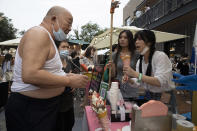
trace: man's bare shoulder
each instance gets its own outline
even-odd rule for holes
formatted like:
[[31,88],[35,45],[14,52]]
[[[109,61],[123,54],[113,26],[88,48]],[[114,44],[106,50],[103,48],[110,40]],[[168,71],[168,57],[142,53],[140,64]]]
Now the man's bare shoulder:
[[31,54],[37,57],[36,55],[39,54],[39,56],[41,51],[43,53],[47,55],[44,57],[47,57],[51,46],[50,45],[52,44],[49,44],[50,40],[48,33],[44,30],[38,27],[34,27],[30,29],[25,33],[25,34],[21,40],[19,47],[19,54],[23,59],[24,55]]
[[41,45],[39,44],[43,45],[47,45],[48,42],[50,38],[49,37],[48,33],[43,29],[39,27],[34,27],[30,29],[26,32],[21,41],[23,44],[29,44],[27,45],[32,44],[37,45],[37,44]]

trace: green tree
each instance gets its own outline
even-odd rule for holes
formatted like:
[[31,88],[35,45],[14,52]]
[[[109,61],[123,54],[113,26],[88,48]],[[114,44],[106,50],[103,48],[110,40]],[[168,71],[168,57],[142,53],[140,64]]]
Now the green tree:
[[82,26],[81,29],[81,33],[78,29],[74,29],[74,37],[75,39],[84,40],[86,42],[90,43],[94,37],[101,34],[105,31],[107,30],[105,29],[100,28],[98,24],[89,22],[88,23]]
[[80,35],[79,29],[78,31],[78,27],[77,29],[72,30],[74,31],[74,35],[76,39],[80,40],[81,39],[79,33]]
[[26,31],[24,30],[23,30],[18,33],[22,36],[24,35]]
[[4,15],[4,14],[0,12],[0,42],[16,38],[16,34],[17,30],[18,29],[14,28],[13,24],[11,22],[12,20],[5,16]]

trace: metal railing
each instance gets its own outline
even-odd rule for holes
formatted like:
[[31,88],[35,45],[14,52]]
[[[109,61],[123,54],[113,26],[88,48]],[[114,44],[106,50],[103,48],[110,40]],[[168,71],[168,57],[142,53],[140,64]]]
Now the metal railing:
[[139,27],[145,27],[150,24],[165,16],[166,15],[170,14],[171,13],[177,9],[190,2],[195,1],[193,0],[161,0],[157,2],[151,9],[144,13],[139,17],[134,20],[131,24],[132,25]]

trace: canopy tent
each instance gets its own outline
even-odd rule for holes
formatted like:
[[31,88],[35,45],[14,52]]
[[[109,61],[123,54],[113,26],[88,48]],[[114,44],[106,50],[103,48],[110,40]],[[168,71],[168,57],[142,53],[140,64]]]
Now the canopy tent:
[[77,44],[82,45],[88,45],[89,43],[82,40],[68,40],[69,43]]
[[18,46],[18,45],[20,42],[21,38],[17,38],[15,39],[9,40],[2,42],[0,42],[0,46],[4,45],[7,46]]
[[97,55],[102,55],[106,54],[109,50],[110,49],[101,49],[103,50],[98,50],[97,53]]
[[[17,39],[8,40],[3,42],[0,42],[0,45],[13,46],[18,46],[18,45],[20,42],[21,38],[17,38]],[[88,45],[90,43],[80,40],[68,40],[69,43],[76,44],[84,45]]]
[[[110,43],[110,29],[107,30],[107,31],[100,35],[95,37],[94,38],[91,42],[90,45],[96,47],[98,49],[105,48],[109,47]],[[170,41],[183,38],[185,38],[188,36],[176,34],[164,32],[152,30],[155,33],[156,37],[156,42],[158,43]],[[113,34],[112,44],[116,44],[118,43],[118,39],[119,33],[123,30],[129,30],[134,34],[139,31],[144,29],[140,28],[138,28],[134,26],[125,26],[123,27],[114,27]]]

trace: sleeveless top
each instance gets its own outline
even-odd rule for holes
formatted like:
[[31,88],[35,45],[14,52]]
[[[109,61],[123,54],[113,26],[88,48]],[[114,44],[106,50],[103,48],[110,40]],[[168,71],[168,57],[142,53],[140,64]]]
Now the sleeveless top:
[[[24,83],[22,79],[22,59],[19,55],[18,48],[16,54],[15,58],[14,71],[13,78],[13,82],[11,87],[11,91],[14,92],[20,92],[34,90],[40,89],[39,87],[31,84]],[[53,74],[62,76],[66,74],[65,73],[62,69],[63,66],[57,48],[53,39],[49,32],[43,27],[41,26],[37,26],[48,33],[49,37],[51,40],[54,46],[56,52],[54,57],[51,59],[46,61],[43,67],[43,70],[45,70]]]

